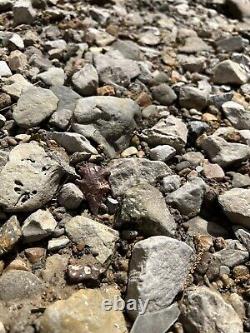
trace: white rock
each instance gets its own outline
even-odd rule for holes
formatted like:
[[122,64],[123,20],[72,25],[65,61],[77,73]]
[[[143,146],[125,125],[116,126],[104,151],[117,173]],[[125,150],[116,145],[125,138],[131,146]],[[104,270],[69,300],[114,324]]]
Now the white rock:
[[228,101],[222,105],[222,109],[224,113],[227,118],[235,128],[241,130],[250,129],[250,110],[245,110],[245,108],[240,104],[233,101]]
[[94,95],[98,86],[98,74],[94,66],[90,64],[86,64],[81,70],[76,72],[72,77],[72,82],[76,91],[83,96],[87,96]]
[[150,158],[153,160],[163,161],[165,162],[169,160],[170,159],[175,156],[176,152],[176,150],[172,147],[168,145],[160,145],[155,147],[151,149],[150,150]]
[[23,92],[17,103],[16,107],[14,109],[13,113],[13,117],[17,124],[22,127],[28,128],[33,127],[38,125],[47,118],[56,110],[58,102],[59,101],[52,91],[39,87],[31,87]]
[[[134,247],[130,264],[129,280],[126,298],[140,300],[144,303],[148,300],[147,312],[153,312],[165,308],[170,305],[175,297],[182,289],[186,279],[190,265],[190,259],[193,253],[193,250],[183,242],[164,236],[155,236],[138,242]],[[138,313],[131,309],[128,314],[135,319]]]
[[115,242],[118,240],[119,236],[118,232],[100,223],[86,217],[82,216],[77,216],[66,222],[65,227],[66,232],[68,236],[73,242],[87,245],[94,251],[98,254],[96,257],[99,262],[103,263],[110,258],[113,253],[115,249]]
[[52,67],[46,71],[37,75],[37,78],[40,79],[46,84],[50,86],[54,86],[52,85],[58,86],[63,85],[65,80],[65,74],[63,69],[62,68]]
[[194,287],[189,289],[185,292],[181,307],[181,311],[182,315],[184,328],[187,333],[201,332],[218,333],[243,333],[243,327],[242,322],[232,306],[225,301],[219,293],[204,286],[197,287]]
[[5,61],[0,61],[0,77],[7,77],[12,75],[12,73],[9,67]]
[[51,235],[55,229],[57,224],[52,214],[47,210],[42,210],[40,209],[30,215],[24,222],[22,229],[24,241],[25,242],[27,243],[39,241]]
[[58,198],[58,202],[64,207],[70,209],[77,209],[80,205],[83,200],[84,196],[81,190],[73,183],[68,183],[64,185],[63,186],[59,193]]
[[234,84],[241,85],[247,82],[248,80],[248,76],[245,70],[237,63],[230,60],[225,60],[221,62],[214,68],[214,83],[221,84]]

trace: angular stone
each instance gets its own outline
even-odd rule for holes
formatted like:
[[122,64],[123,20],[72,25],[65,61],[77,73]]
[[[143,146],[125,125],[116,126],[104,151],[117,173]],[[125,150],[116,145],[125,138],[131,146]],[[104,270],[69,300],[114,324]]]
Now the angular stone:
[[234,233],[237,238],[247,249],[250,253],[250,232],[243,228],[236,225],[234,225],[233,228]]
[[18,101],[17,105],[14,109],[13,113],[13,117],[17,124],[22,127],[27,128],[33,127],[38,125],[47,118],[56,110],[58,102],[58,98],[50,90],[38,87],[33,87],[24,91]]
[[180,89],[179,101],[182,108],[183,107],[189,109],[194,108],[197,110],[202,110],[206,107],[208,100],[208,93],[206,90],[202,90],[198,88],[190,86],[182,86]]
[[64,185],[63,186],[60,191],[58,197],[58,202],[64,207],[68,209],[77,209],[80,205],[83,200],[84,196],[81,190],[73,183],[68,183]]
[[49,138],[54,140],[60,145],[69,153],[71,154],[77,152],[86,152],[92,154],[98,154],[98,152],[91,144],[83,135],[77,133],[65,132],[47,132],[47,134]]
[[171,171],[168,166],[164,163],[159,161],[150,161],[146,159],[140,158],[128,158],[124,159],[122,158],[120,159],[116,159],[111,162],[108,167],[110,171],[110,175],[109,180],[113,194],[116,197],[122,195],[127,190],[133,186],[142,183],[148,183],[152,185],[156,184],[157,180],[169,175]]
[[174,236],[176,227],[174,219],[171,215],[166,205],[164,198],[158,189],[148,184],[141,184],[130,188],[125,193],[121,204],[121,208],[116,222],[126,228],[126,224],[132,224],[139,229],[145,234],[151,236],[161,235],[170,236]]
[[171,115],[166,118],[161,119],[158,123],[151,128],[150,129],[146,129],[142,131],[142,135],[143,139],[148,142],[150,146],[164,145],[168,145],[173,147],[178,151],[185,147],[187,141],[187,137],[188,131],[186,126],[184,122],[180,119]]
[[172,304],[172,305],[165,309],[158,311],[137,316],[137,317],[130,332],[131,333],[162,333],[167,331],[177,320],[180,314],[180,311],[177,303]]
[[246,109],[240,104],[233,101],[228,101],[230,102],[227,102],[222,105],[222,109],[226,117],[236,129],[242,130],[246,129],[250,129],[250,110]]
[[229,232],[223,227],[219,224],[211,221],[208,221],[198,216],[197,216],[184,223],[184,225],[188,228],[187,233],[192,236],[203,236],[203,235],[215,237],[221,237],[225,238],[229,237]]
[[25,243],[29,243],[39,241],[51,235],[55,229],[57,224],[52,214],[47,210],[42,210],[40,209],[30,215],[24,222],[22,229],[24,241]]
[[86,64],[81,70],[76,72],[72,77],[72,82],[76,91],[83,96],[88,96],[96,94],[96,92],[98,85],[98,74],[94,66],[90,64]]
[[248,82],[248,77],[246,71],[237,63],[230,60],[225,60],[221,62],[214,68],[214,83],[221,84],[232,84],[241,85]]
[[247,228],[248,229],[250,229],[250,189],[235,188],[230,190],[219,196],[218,200],[223,209],[224,212],[232,223],[239,224]]
[[97,96],[93,97],[83,98],[78,100],[74,113],[74,119],[73,130],[91,140],[102,146],[106,154],[110,156],[114,156],[116,151],[124,150],[128,146],[132,133],[136,126],[136,120],[140,115],[140,110],[138,105],[133,101],[131,99],[106,96]]
[[164,193],[167,193],[172,192],[178,189],[181,185],[181,177],[177,175],[171,175],[164,177],[162,180],[162,189]]
[[12,51],[8,59],[9,65],[11,69],[11,70],[16,72],[18,71],[22,71],[27,67],[27,63],[28,64],[26,55],[18,50],[14,50],[16,51]]
[[7,93],[12,97],[16,99],[18,99],[25,90],[32,87],[32,84],[27,80],[20,74],[16,74],[10,77],[4,82],[5,84],[2,88],[3,91]]
[[204,181],[199,177],[195,177],[186,183],[178,189],[170,194],[166,197],[167,202],[175,207],[179,210],[181,214],[191,217],[195,216],[200,212],[201,206],[206,189],[206,185]]
[[[142,241],[137,242],[133,250],[130,265],[129,279],[127,293],[127,300],[130,299],[141,300],[143,304],[148,301],[146,313],[162,310],[171,304],[176,295],[180,292],[187,277],[188,271],[190,267],[190,261],[193,251],[190,247],[183,242],[164,236],[154,236]],[[139,313],[135,310],[128,310],[129,314],[134,320]]]
[[25,271],[21,270],[10,270],[3,274],[0,278],[0,300],[7,301],[15,300],[28,299],[36,296],[40,294],[43,288],[42,281],[30,272]]
[[156,160],[165,162],[169,160],[170,159],[175,156],[176,152],[176,150],[172,147],[168,145],[160,145],[155,147],[151,149],[150,150],[150,157],[152,160]]
[[51,200],[57,189],[62,175],[62,168],[60,164],[49,155],[45,151],[37,142],[32,142],[28,143],[20,144],[11,151],[9,155],[9,160],[0,173],[0,185],[1,189],[0,196],[0,206],[2,206],[4,210],[12,212],[24,212],[33,211],[41,207]]
[[202,51],[207,51],[211,50],[211,47],[199,37],[192,36],[187,38],[186,37],[184,46],[182,46],[178,48],[180,52],[186,53],[189,54],[194,53],[198,53]]
[[151,88],[152,94],[154,99],[160,103],[161,105],[165,105],[167,106],[173,104],[173,103],[177,98],[177,96],[172,88],[168,85],[164,83],[160,84]]
[[66,222],[65,227],[66,232],[69,238],[74,242],[78,244],[82,244],[86,245],[92,249],[97,254],[96,258],[101,264],[108,260],[113,253],[115,249],[115,243],[118,239],[118,232],[100,223],[83,216],[77,216]]
[[121,52],[124,57],[133,60],[140,60],[141,52],[139,47],[138,44],[130,40],[122,40],[118,39],[112,44],[112,48],[113,48]]
[[184,328],[187,333],[198,333],[202,332],[217,333],[243,333],[243,325],[238,315],[230,304],[227,303],[218,292],[203,286],[196,287],[190,288],[184,293],[184,297],[181,306],[182,321]]
[[244,45],[243,40],[241,36],[232,36],[224,38],[217,40],[216,42],[216,46],[219,51],[224,51],[229,52],[240,51],[243,49]]
[[48,69],[48,70],[37,75],[37,78],[43,81],[46,85],[51,86],[61,86],[64,84],[65,78],[65,74],[63,69],[62,68],[52,67]]
[[12,75],[12,73],[8,65],[5,61],[0,61],[0,78],[3,77],[8,77]]
[[18,220],[16,216],[13,216],[9,219],[1,226],[0,231],[0,256],[12,250],[20,239],[22,235],[22,231]]
[[80,290],[76,292],[68,299],[58,301],[48,307],[41,318],[40,325],[40,333],[67,333],[71,331],[75,333],[84,333],[88,332],[95,333],[127,333],[127,330],[125,320],[121,311],[110,310],[112,311],[106,311],[103,305],[105,300],[111,301],[118,297],[119,297],[119,292],[112,287],[97,289],[90,289]]
[[32,6],[32,4],[30,0],[17,0],[13,7],[14,23],[14,25],[27,24],[32,24],[34,20],[36,15],[36,11],[35,10]]
[[222,167],[226,167],[238,162],[241,162],[249,158],[250,154],[250,148],[246,145],[238,143],[230,143],[221,137],[214,135],[206,137],[201,143],[201,146],[212,162],[216,163]]

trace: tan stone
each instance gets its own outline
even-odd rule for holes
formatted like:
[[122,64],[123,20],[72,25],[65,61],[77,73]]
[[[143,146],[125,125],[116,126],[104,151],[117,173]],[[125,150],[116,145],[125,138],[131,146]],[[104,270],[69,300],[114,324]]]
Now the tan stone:
[[103,289],[87,289],[78,291],[66,300],[57,301],[46,309],[46,310],[40,321],[40,333],[99,333],[127,333],[127,330],[122,312],[113,310],[109,311],[105,311],[102,306],[103,301],[107,299],[112,301],[119,293],[115,288],[110,287]]

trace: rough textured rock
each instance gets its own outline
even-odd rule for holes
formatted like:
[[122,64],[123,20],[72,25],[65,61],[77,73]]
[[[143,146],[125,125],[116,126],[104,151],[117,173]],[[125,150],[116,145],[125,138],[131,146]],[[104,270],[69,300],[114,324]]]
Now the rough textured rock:
[[133,224],[144,233],[150,236],[161,235],[169,236],[173,236],[175,232],[176,227],[174,219],[171,215],[166,205],[164,198],[159,190],[152,186],[148,184],[141,184],[130,188],[130,189],[125,192],[123,198],[119,215],[116,222],[124,227],[129,223]]
[[154,87],[151,89],[154,99],[158,101],[161,105],[165,105],[167,106],[172,104],[177,98],[177,96],[174,91],[171,87],[164,83]]
[[94,66],[90,64],[88,64],[84,66],[84,68],[74,74],[72,78],[72,82],[74,86],[76,91],[83,96],[87,96],[94,95],[98,86],[98,75],[96,70]]
[[62,68],[52,67],[46,71],[38,75],[37,78],[42,80],[46,85],[51,86],[60,86],[64,84],[65,78],[65,74],[63,69]]
[[218,164],[222,167],[226,167],[238,162],[246,160],[250,155],[250,148],[246,145],[239,143],[233,143],[227,142],[224,138],[217,136],[213,135],[209,136],[202,141],[201,145],[204,150],[209,157],[212,162]]
[[157,123],[152,128],[143,130],[142,137],[148,142],[150,146],[164,145],[168,145],[174,147],[179,152],[186,144],[188,131],[186,125],[182,121],[182,120],[175,117],[171,115],[171,116],[162,119]]
[[239,224],[249,229],[250,229],[250,189],[235,188],[230,190],[219,196],[219,202],[222,207],[224,212],[232,223],[237,224]]
[[198,110],[201,110],[205,108],[208,102],[208,93],[206,90],[202,90],[195,87],[189,86],[185,86],[181,87],[180,92],[179,99],[181,107],[184,107],[190,109],[190,108],[194,108]]
[[0,184],[1,188],[0,199],[0,206],[2,206],[4,210],[14,212],[33,211],[41,207],[51,200],[58,187],[60,179],[62,175],[62,169],[58,162],[51,157],[37,142],[31,142],[18,145],[9,153],[9,160],[0,173]]
[[174,304],[165,309],[155,312],[137,316],[137,317],[131,330],[130,333],[162,333],[169,329],[174,323],[178,318],[180,313],[177,302],[176,304],[175,302]]
[[109,311],[104,310],[103,303],[106,300],[112,300],[119,295],[118,291],[111,287],[103,289],[90,289],[80,290],[74,293],[71,297],[66,300],[57,301],[49,307],[46,310],[40,321],[40,333],[67,333],[72,330],[76,333],[83,333],[87,332],[96,333],[106,332],[113,333],[127,333],[125,322],[122,312],[113,310]]
[[214,70],[214,82],[220,84],[234,84],[239,85],[243,84],[247,82],[248,78],[246,71],[237,63],[230,60],[225,60],[217,65]]
[[79,244],[83,244],[88,246],[97,254],[96,259],[102,263],[103,263],[110,258],[114,251],[115,247],[115,243],[118,239],[118,232],[100,223],[83,216],[76,216],[68,221],[65,225],[66,232],[69,238],[74,242]]
[[29,24],[33,23],[34,20],[36,15],[36,11],[35,10],[32,6],[32,4],[30,0],[19,0],[13,5],[14,23],[16,25],[25,24]]
[[0,278],[0,300],[7,301],[18,299],[23,299],[30,298],[33,296],[37,296],[42,291],[43,287],[42,281],[30,272],[19,270],[10,270],[3,274]]
[[58,202],[63,206],[69,209],[77,209],[80,205],[83,200],[84,197],[82,192],[75,184],[71,183],[64,184],[60,191],[58,197]]
[[0,256],[12,250],[20,239],[22,235],[22,233],[21,228],[16,216],[13,216],[9,219],[1,226],[0,231]]
[[[130,265],[130,270],[127,294],[127,299],[140,299],[144,302],[148,300],[147,312],[153,312],[164,308],[171,304],[174,298],[182,288],[186,278],[190,265],[190,259],[193,252],[191,248],[183,242],[168,237],[160,236],[155,236],[136,243],[132,253],[132,257]],[[129,314],[133,319],[137,316],[137,312],[130,309]]]
[[47,210],[42,210],[40,209],[30,215],[24,222],[22,229],[23,234],[24,242],[32,242],[39,241],[45,238],[46,238],[52,234],[56,227],[57,223],[50,212]]
[[137,185],[141,183],[148,183],[153,185],[159,180],[165,176],[169,175],[171,172],[165,163],[158,161],[150,161],[146,159],[140,158],[129,158],[125,159],[118,159],[111,162],[109,166],[110,174],[109,180],[111,187],[114,196],[119,196],[121,195],[132,186]]
[[195,177],[186,183],[178,189],[168,195],[166,199],[168,203],[172,205],[178,209],[182,213],[180,214],[186,215],[190,217],[197,215],[200,211],[201,206],[206,189],[206,185],[204,181],[199,177]]
[[243,333],[243,326],[238,314],[234,310],[232,306],[225,301],[220,294],[206,287],[201,286],[188,289],[185,293],[181,306],[181,311],[183,318],[184,329],[189,333],[211,332],[212,333]]
[[13,117],[16,122],[19,126],[27,128],[36,126],[40,124],[44,120],[47,118],[56,110],[58,102],[58,98],[50,90],[38,87],[33,87],[24,91],[18,101],[17,105],[14,110]]
[[152,160],[156,160],[165,162],[169,160],[170,159],[175,156],[176,152],[176,150],[172,147],[168,145],[160,145],[155,147],[151,149],[150,150],[150,157]]
[[93,154],[98,154],[97,150],[93,147],[89,141],[82,135],[77,133],[65,132],[48,132],[47,134],[49,138],[53,139],[54,140],[60,145],[69,153],[81,152],[85,152]]
[[106,96],[98,96],[96,97],[90,97],[81,99],[77,102],[74,114],[74,122],[73,127],[74,131],[80,134],[102,146],[107,155],[114,156],[116,150],[120,151],[127,147],[132,133],[136,126],[136,119],[140,114],[139,106],[133,100]]
[[245,129],[250,129],[250,110],[244,108],[241,104],[232,101],[228,101],[230,102],[227,102],[222,105],[222,109],[224,113],[227,118],[236,129],[244,130]]

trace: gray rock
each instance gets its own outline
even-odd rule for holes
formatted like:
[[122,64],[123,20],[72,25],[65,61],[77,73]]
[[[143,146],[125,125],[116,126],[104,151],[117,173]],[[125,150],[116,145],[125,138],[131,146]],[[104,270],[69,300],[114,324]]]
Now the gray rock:
[[43,81],[46,85],[51,86],[60,86],[64,84],[65,78],[65,74],[63,69],[62,68],[52,67],[46,71],[37,75],[37,78]]
[[141,52],[139,46],[135,42],[128,40],[122,40],[118,39],[112,44],[112,48],[119,51],[124,57],[133,60],[140,60],[141,54]]
[[230,172],[229,175],[232,176],[232,186],[235,188],[239,188],[250,187],[250,178],[248,174],[243,174],[245,175],[235,172]]
[[179,101],[182,108],[183,107],[189,109],[194,108],[197,110],[203,110],[206,106],[208,102],[208,95],[209,97],[208,91],[199,89],[199,88],[194,87],[190,86],[182,86],[180,89]]
[[221,62],[214,68],[214,83],[221,84],[232,84],[241,85],[248,82],[248,76],[245,70],[237,63],[230,60],[225,60]]
[[32,24],[36,16],[36,12],[34,8],[33,9],[32,4],[30,0],[17,0],[13,7],[14,23],[14,25],[27,24]]
[[224,212],[229,219],[232,223],[239,224],[247,228],[248,229],[250,229],[250,189],[235,188],[230,190],[219,196],[218,200],[223,209]]
[[55,238],[48,241],[48,248],[47,246],[48,251],[55,251],[65,247],[66,246],[70,243],[70,242],[69,238],[65,236],[63,236],[59,238]]
[[78,133],[96,142],[97,144],[102,146],[106,154],[110,156],[114,156],[116,151],[124,150],[128,146],[132,133],[136,126],[136,120],[140,115],[140,110],[138,105],[130,99],[105,96],[98,96],[94,97],[89,97],[78,100],[74,113],[74,119],[73,130]]
[[222,105],[222,109],[226,117],[236,129],[241,129],[239,130],[246,129],[250,129],[250,110],[245,110],[245,108],[240,104],[233,101],[228,101],[230,102],[227,102]]
[[183,224],[184,225],[188,228],[187,233],[191,236],[196,236],[203,235],[215,237],[222,237],[226,238],[229,236],[229,232],[223,227],[219,224],[211,221],[208,221],[198,216],[191,219]]
[[145,141],[147,141],[150,146],[167,145],[171,146],[177,150],[177,152],[181,151],[185,146],[187,141],[187,137],[188,131],[186,126],[184,122],[180,119],[171,115],[166,118],[161,119],[158,123],[151,128],[142,131],[142,136]]
[[172,205],[178,209],[180,213],[187,216],[192,217],[196,215],[200,212],[201,204],[202,204],[206,189],[206,185],[204,181],[199,177],[195,177],[186,183],[178,189],[168,195],[166,199],[168,203]]
[[106,25],[110,17],[110,13],[106,10],[103,8],[98,8],[92,7],[89,12],[90,14],[93,18],[95,20],[102,25]]
[[126,224],[134,224],[135,228],[139,229],[145,234],[149,236],[163,235],[168,236],[174,236],[176,227],[174,219],[170,213],[166,205],[164,198],[161,193],[158,189],[148,184],[141,184],[130,188],[130,189],[125,192],[121,205],[121,209],[117,218],[117,222],[119,225],[126,226]]
[[57,223],[54,218],[52,214],[47,210],[42,210],[40,209],[30,215],[24,222],[23,227],[22,225],[23,238],[25,243],[29,243],[39,241],[51,235],[55,229],[57,225]]
[[0,196],[0,206],[2,206],[4,210],[12,212],[18,211],[23,212],[33,211],[41,207],[51,200],[57,189],[62,175],[62,167],[36,142],[20,144],[11,151],[9,155],[9,160],[0,173],[0,185],[1,189]]
[[58,127],[60,129],[65,129],[69,126],[71,118],[72,118],[75,107],[77,101],[81,96],[79,95],[70,88],[65,86],[55,86],[51,88],[52,92],[56,95],[59,100],[59,102],[56,111],[54,112],[49,120],[49,123],[54,126]]
[[192,36],[185,39],[185,44],[182,46],[181,46],[178,48],[180,52],[187,53],[187,54],[198,53],[202,51],[207,51],[211,50],[211,47],[199,37]]
[[130,332],[131,333],[163,333],[167,331],[177,320],[180,314],[180,311],[177,303],[172,304],[172,305],[165,309],[158,311],[137,316],[137,317]]
[[23,40],[21,36],[15,33],[14,33],[9,37],[11,38],[7,38],[7,42],[6,42],[9,49],[12,50],[12,51],[17,49],[22,50],[24,49],[24,44]]
[[0,128],[1,128],[5,125],[6,121],[6,119],[1,113],[0,116]]
[[110,175],[109,180],[113,194],[116,197],[122,195],[127,190],[133,186],[137,185],[141,183],[148,183],[152,185],[156,184],[157,180],[159,180],[165,176],[170,175],[171,171],[168,166],[164,163],[159,161],[150,161],[146,159],[140,158],[122,158],[111,161],[108,167],[110,171]]
[[248,250],[244,248],[242,249],[226,248],[213,254],[213,257],[220,266],[226,266],[230,268],[232,268],[236,266],[244,263],[248,260],[249,256]]
[[27,80],[20,74],[15,74],[7,79],[4,83],[5,83],[1,89],[15,99],[18,99],[25,90],[32,87],[32,84]]
[[250,232],[243,228],[235,225],[234,224],[233,229],[234,233],[237,238],[247,249],[250,253]]
[[226,302],[218,292],[203,286],[200,286],[187,289],[184,296],[180,309],[181,309],[182,321],[184,328],[187,333],[198,333],[202,332],[217,333],[243,333],[243,325],[241,320],[231,305]]
[[5,61],[0,61],[0,77],[8,77],[12,75],[12,73],[8,65]]
[[204,57],[197,57],[193,55],[191,55],[177,54],[177,59],[179,63],[186,71],[195,72],[200,72],[205,68],[206,62],[206,58]]
[[100,223],[86,217],[82,216],[77,216],[66,222],[65,227],[66,232],[71,241],[78,244],[83,244],[88,247],[97,254],[96,259],[101,263],[103,263],[109,259],[112,255],[115,249],[115,244],[119,237],[118,232]]
[[250,148],[246,145],[238,143],[230,143],[221,137],[214,135],[206,137],[202,142],[201,146],[212,162],[218,164],[222,167],[226,167],[238,162],[246,160],[250,155]]
[[164,177],[162,180],[162,189],[164,193],[169,193],[174,191],[178,189],[181,185],[181,177],[177,175],[171,175]]
[[22,233],[21,228],[16,216],[13,216],[9,219],[1,226],[0,231],[0,256],[1,256],[6,253],[7,253],[13,249],[20,239],[22,235]]
[[6,301],[17,300],[27,299],[40,294],[43,288],[42,281],[35,276],[35,275],[30,272],[19,270],[10,270],[3,274],[0,278],[0,300]]
[[64,185],[63,186],[60,191],[58,197],[58,202],[64,207],[70,209],[77,209],[80,205],[83,200],[84,196],[81,190],[73,183],[68,183]]
[[96,94],[97,86],[98,88],[98,83],[99,79],[98,78],[98,74],[94,66],[90,64],[86,64],[83,68],[75,73],[72,77],[72,82],[76,91],[83,96],[88,96]]
[[151,149],[150,150],[150,157],[152,160],[156,160],[165,162],[169,160],[170,159],[175,156],[176,152],[176,150],[172,147],[168,145],[160,145],[155,147]]
[[47,118],[57,109],[58,99],[53,92],[47,89],[42,88],[38,87],[33,87],[24,91],[19,99],[15,108],[13,112],[13,117],[17,124],[22,127],[27,128],[33,127],[38,125]]
[[49,138],[54,140],[60,145],[69,153],[71,154],[77,152],[86,152],[92,154],[98,154],[97,150],[93,147],[89,141],[82,135],[77,133],[65,132],[48,132],[47,135]]
[[154,99],[162,105],[166,105],[167,106],[173,104],[173,103],[177,98],[177,96],[172,88],[168,85],[164,83],[161,84],[153,87],[151,89],[152,94]]
[[[187,277],[188,271],[190,267],[190,260],[193,253],[192,249],[183,242],[164,236],[155,236],[138,242],[134,247],[130,264],[129,279],[126,299],[134,299],[138,301],[140,299],[143,303],[148,301],[146,313],[164,309],[171,304],[176,295],[180,292]],[[128,314],[134,319],[135,319],[138,313],[131,309]]]
[[124,58],[122,54],[116,50],[107,52],[106,54],[96,54],[94,57],[94,64],[98,73],[101,83],[106,84],[115,84],[119,85],[126,86],[130,83],[130,81],[136,77],[140,74],[140,68],[136,62],[130,59]]
[[229,52],[240,51],[243,49],[244,45],[243,40],[241,36],[232,36],[224,38],[217,40],[216,42],[216,46],[219,51],[224,51]]

